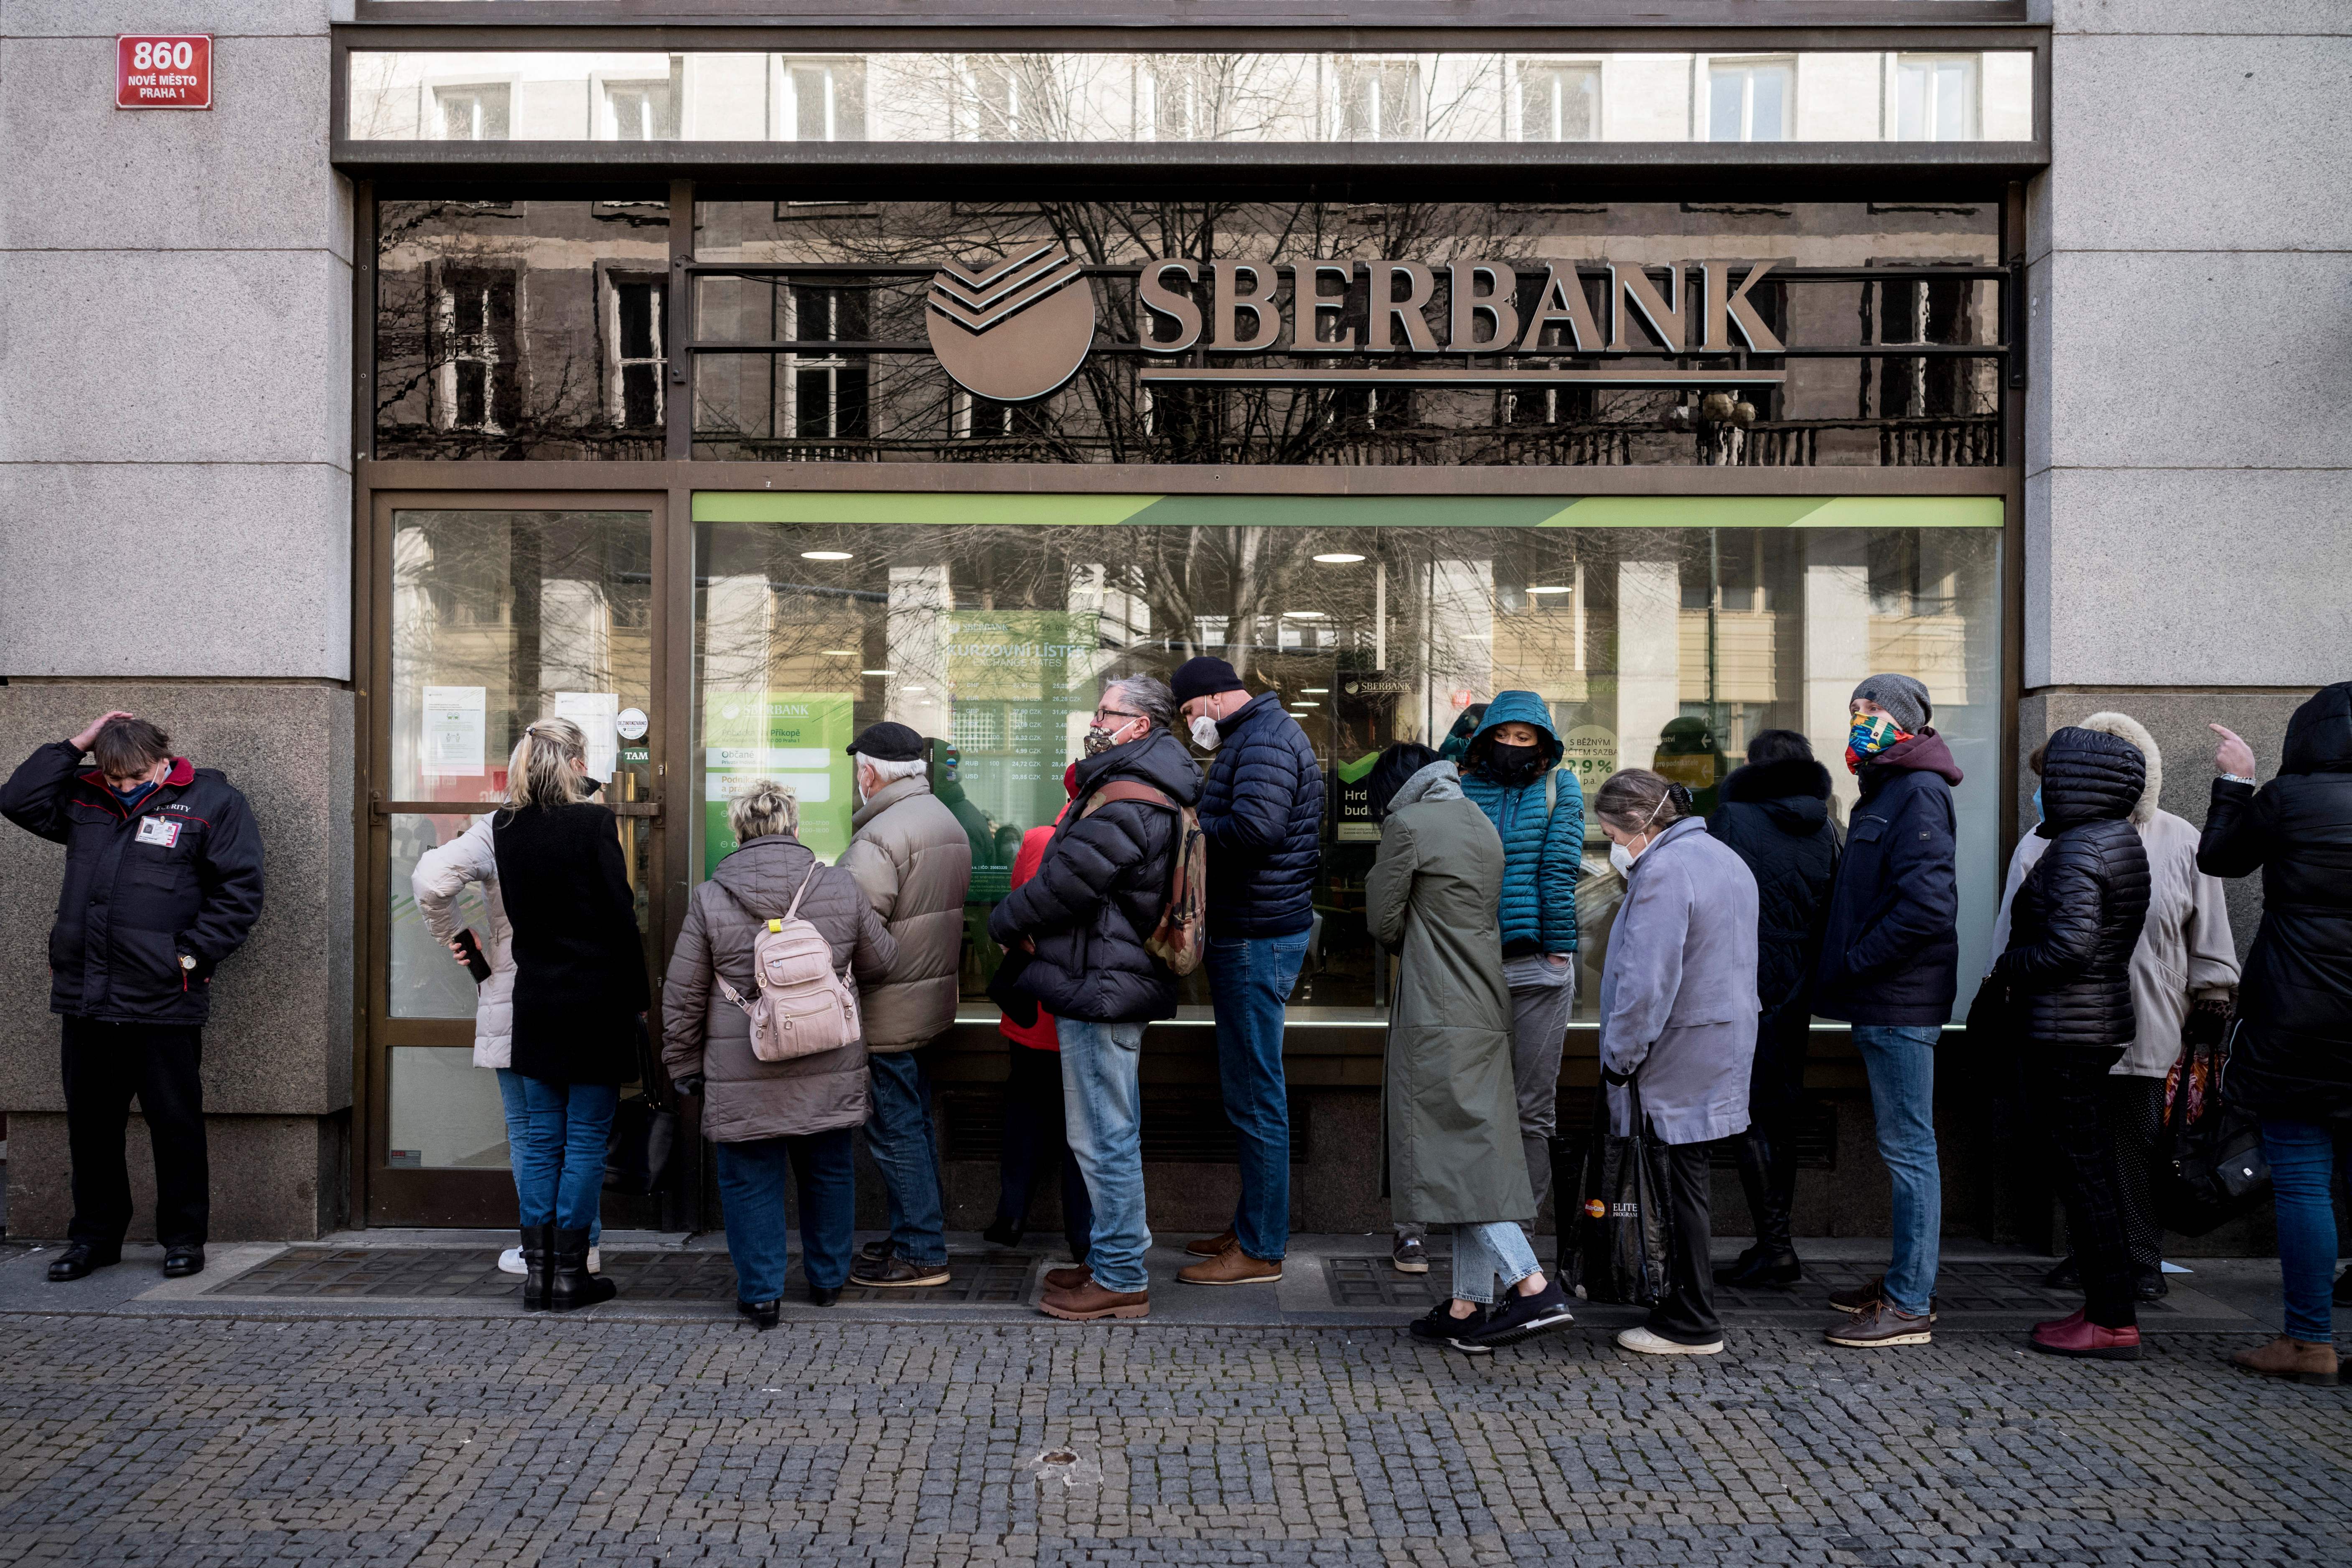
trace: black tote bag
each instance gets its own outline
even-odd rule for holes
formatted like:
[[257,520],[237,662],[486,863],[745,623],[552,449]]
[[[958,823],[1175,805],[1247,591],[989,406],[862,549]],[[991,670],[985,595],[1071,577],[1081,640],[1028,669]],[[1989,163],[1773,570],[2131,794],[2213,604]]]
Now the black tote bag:
[[1632,1132],[1622,1136],[1611,1131],[1606,1088],[1597,1095],[1594,1125],[1586,1144],[1574,1208],[1562,1224],[1562,1272],[1574,1294],[1594,1302],[1653,1306],[1666,1294],[1672,1226],[1659,1146],[1645,1124],[1637,1087],[1628,1086],[1633,1099]]
[[676,1152],[677,1122],[674,1092],[653,1047],[645,1020],[640,1016],[635,1025],[641,1092],[619,1102],[608,1139],[604,1187],[632,1195],[646,1195],[664,1190]]
[[2185,1046],[2168,1080],[2155,1182],[2158,1214],[2166,1229],[2194,1237],[2203,1235],[2259,1205],[2271,1193],[2271,1173],[2262,1146],[2259,1118],[2231,1102],[2226,1085],[2227,1059],[2241,1026],[2234,1020],[2224,1040],[2209,1044],[2191,1039]]

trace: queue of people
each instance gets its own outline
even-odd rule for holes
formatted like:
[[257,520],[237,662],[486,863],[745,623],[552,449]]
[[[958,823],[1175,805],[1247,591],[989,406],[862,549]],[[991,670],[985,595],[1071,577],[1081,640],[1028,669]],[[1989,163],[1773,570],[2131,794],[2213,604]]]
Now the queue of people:
[[[1841,835],[1827,775],[1801,735],[1762,731],[1704,820],[1689,785],[1640,768],[1612,774],[1591,803],[1620,890],[1598,967],[1601,1071],[1610,1129],[1656,1142],[1673,1242],[1662,1297],[1621,1346],[1662,1356],[1722,1349],[1712,1289],[1798,1283],[1790,1214],[1808,1020],[1845,1020],[1865,1068],[1895,1220],[1887,1270],[1832,1296],[1832,1344],[1873,1350],[1932,1341],[1941,1181],[1933,1116],[1937,1047],[1958,992],[1955,763],[1919,681],[1885,673],[1854,689],[1845,760],[1859,794]],[[2228,1098],[2260,1119],[2279,1220],[2285,1332],[2234,1360],[2253,1372],[2332,1384],[2333,1199],[2352,1137],[2352,681],[2297,709],[2275,779],[2260,784],[2251,747],[2222,728],[2203,831],[2158,808],[2162,758],[2145,727],[2115,712],[2060,729],[2032,756],[2039,822],[2014,855],[1976,1012],[2023,1069],[2073,1246],[2049,1283],[2082,1285],[2084,1309],[2033,1329],[2032,1348],[2069,1357],[2137,1358],[2137,1306],[2165,1292],[2153,1185],[2166,1080],[2184,1040],[2230,1033]],[[1067,1321],[1144,1318],[1150,1311],[1139,1064],[1144,1027],[1175,1013],[1180,971],[1203,952],[1242,1179],[1233,1221],[1177,1277],[1204,1287],[1278,1282],[1288,1241],[1289,1124],[1280,1048],[1285,1008],[1309,945],[1325,781],[1296,721],[1219,659],[1196,658],[1167,683],[1138,675],[1105,686],[1057,820],[1026,834],[988,933],[1007,953],[1005,1024],[1018,1124],[991,1241],[1017,1244],[1034,1196],[1057,1177],[1074,1266],[1049,1272],[1043,1310]],[[928,1053],[954,1021],[972,836],[931,788],[920,735],[886,721],[849,744],[858,803],[848,851],[826,867],[801,841],[793,793],[762,780],[730,803],[736,847],[693,892],[668,969],[659,1059],[678,1089],[703,1100],[746,1317],[772,1328],[786,1279],[785,1185],[796,1192],[810,1300],[830,1305],[846,1284],[920,1289],[950,1278]],[[1541,698],[1506,690],[1465,718],[1444,754],[1408,742],[1381,754],[1367,786],[1381,842],[1366,887],[1370,932],[1397,957],[1382,1102],[1397,1268],[1427,1269],[1427,1226],[1452,1228],[1454,1292],[1412,1329],[1418,1338],[1478,1354],[1572,1322],[1563,1283],[1542,1271],[1528,1232],[1548,1184],[1561,1048],[1577,987],[1586,805]],[[147,721],[117,710],[31,756],[0,789],[0,815],[68,849],[51,970],[63,1045],[75,1216],[53,1280],[117,1263],[131,1209],[121,1142],[134,1095],[153,1140],[167,1276],[203,1269],[207,1189],[198,1065],[213,978],[261,912],[260,839],[242,795]],[[418,861],[414,886],[427,927],[480,981],[474,1061],[497,1073],[512,1150],[526,1308],[567,1310],[612,1298],[596,1253],[606,1144],[620,1092],[646,1062],[649,986],[615,816],[598,803],[579,726],[553,717],[529,725],[511,752],[504,804]],[[1729,1141],[1757,1222],[1754,1246],[1712,1266],[1706,1151]],[[891,1232],[853,1258],[853,1131],[862,1126],[886,1186]],[[2266,909],[2242,979],[2219,880],[2261,871]],[[468,884],[484,890],[488,931],[466,930],[455,904]]]

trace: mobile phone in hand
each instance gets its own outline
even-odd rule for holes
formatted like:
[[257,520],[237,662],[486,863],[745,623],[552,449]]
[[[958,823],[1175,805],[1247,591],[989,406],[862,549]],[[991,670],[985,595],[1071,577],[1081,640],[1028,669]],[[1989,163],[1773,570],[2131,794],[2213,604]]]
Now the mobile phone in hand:
[[465,962],[469,973],[478,985],[487,981],[492,973],[492,967],[481,950],[477,938],[469,927],[460,931],[455,940],[457,945],[463,949]]

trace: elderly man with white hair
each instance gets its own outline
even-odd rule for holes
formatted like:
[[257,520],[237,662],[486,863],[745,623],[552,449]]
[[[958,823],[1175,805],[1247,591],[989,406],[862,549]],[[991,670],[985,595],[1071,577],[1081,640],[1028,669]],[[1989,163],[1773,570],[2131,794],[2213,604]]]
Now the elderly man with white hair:
[[897,959],[871,981],[861,977],[861,1000],[872,1088],[866,1142],[887,1184],[891,1235],[863,1248],[851,1272],[856,1284],[898,1288],[935,1286],[948,1283],[944,1206],[930,1109],[930,1085],[924,1048],[953,1023],[958,997],[958,969],[971,864],[971,841],[953,812],[931,792],[921,735],[904,724],[885,721],[869,726],[849,744],[859,805],[852,816],[853,840],[838,863],[855,877],[897,945]]

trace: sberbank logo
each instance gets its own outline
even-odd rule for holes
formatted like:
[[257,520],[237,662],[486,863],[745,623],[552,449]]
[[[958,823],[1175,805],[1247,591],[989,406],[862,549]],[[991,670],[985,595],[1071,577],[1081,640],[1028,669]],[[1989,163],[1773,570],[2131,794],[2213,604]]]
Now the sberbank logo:
[[1025,403],[1047,396],[1070,381],[1092,347],[1096,324],[1095,300],[1078,261],[1058,244],[1049,242],[1012,259],[971,267],[950,261],[934,274],[927,298],[926,326],[930,345],[941,366],[958,384],[978,396],[1006,403]]

